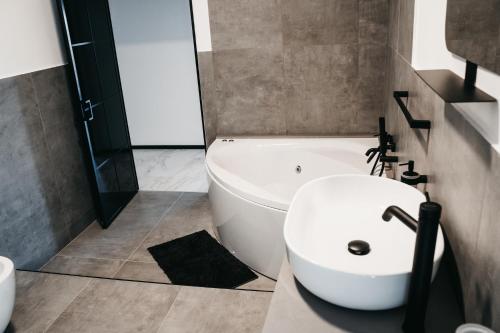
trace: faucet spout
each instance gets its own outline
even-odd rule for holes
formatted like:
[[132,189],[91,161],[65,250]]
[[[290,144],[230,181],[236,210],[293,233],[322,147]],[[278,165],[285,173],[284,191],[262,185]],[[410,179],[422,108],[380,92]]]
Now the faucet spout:
[[382,216],[384,221],[389,221],[394,216],[411,229],[416,232],[416,239],[412,270],[408,293],[408,299],[405,318],[403,325],[403,331],[406,333],[425,333],[424,325],[433,271],[434,255],[441,213],[441,206],[436,203],[428,201],[421,204],[419,212],[419,218],[418,222],[402,209],[396,206],[391,206],[386,209]]
[[415,232],[417,231],[418,223],[415,219],[398,206],[389,206],[384,212],[382,216],[383,220],[387,222],[388,222],[393,218],[391,217],[395,217],[398,219],[408,227]]

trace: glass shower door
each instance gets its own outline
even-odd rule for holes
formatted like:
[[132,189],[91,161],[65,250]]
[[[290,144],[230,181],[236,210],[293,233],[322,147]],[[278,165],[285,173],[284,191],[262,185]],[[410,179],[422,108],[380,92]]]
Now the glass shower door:
[[59,0],[59,4],[70,64],[73,70],[75,92],[80,104],[82,129],[89,159],[95,199],[99,221],[104,228],[108,227],[119,213],[139,190],[132,152],[117,61],[109,9],[107,0]]

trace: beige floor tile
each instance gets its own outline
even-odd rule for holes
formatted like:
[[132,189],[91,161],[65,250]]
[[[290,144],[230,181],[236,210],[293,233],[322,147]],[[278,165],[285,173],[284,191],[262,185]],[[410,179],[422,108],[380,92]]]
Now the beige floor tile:
[[153,229],[145,240],[141,245],[131,256],[128,260],[147,262],[154,262],[154,260],[147,250],[147,248],[202,230],[207,230],[214,238],[215,236],[212,230],[212,216],[210,210],[207,194],[201,193],[184,193],[180,199],[175,204],[169,212],[165,215],[160,223]]
[[85,289],[53,324],[47,332],[66,332],[93,333],[118,332],[122,333],[131,332],[156,332],[178,293],[179,287],[175,286],[122,281],[102,280],[93,280]]
[[131,261],[127,261],[114,277],[118,279],[122,279],[140,281],[154,282],[163,283],[170,283],[170,280],[160,267],[155,263],[137,262]]
[[217,289],[186,287],[182,287],[175,301],[162,324],[159,333],[189,333],[193,332],[202,333],[256,333],[261,332],[272,294],[267,292],[261,292]]
[[14,332],[18,333],[23,332],[43,332],[48,328],[82,291],[89,284],[90,279],[86,278],[39,273],[16,271],[16,303],[11,322]]
[[75,275],[110,278],[115,275],[123,264],[123,260],[106,259],[86,258],[70,257],[58,255],[51,259],[40,271],[47,272]]

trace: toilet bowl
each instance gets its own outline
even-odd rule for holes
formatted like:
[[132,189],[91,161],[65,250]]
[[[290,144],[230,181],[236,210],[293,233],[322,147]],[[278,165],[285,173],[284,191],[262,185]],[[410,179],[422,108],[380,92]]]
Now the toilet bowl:
[[13,262],[9,259],[5,257],[0,257],[0,324],[0,332],[4,332],[8,325],[11,317],[15,301],[15,273],[14,266]]

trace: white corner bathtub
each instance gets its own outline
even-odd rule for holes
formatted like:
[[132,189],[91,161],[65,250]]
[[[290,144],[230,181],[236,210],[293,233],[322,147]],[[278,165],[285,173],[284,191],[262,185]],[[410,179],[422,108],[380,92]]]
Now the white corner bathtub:
[[366,163],[365,153],[367,149],[378,146],[378,139],[372,138],[284,138],[245,138],[217,139],[209,148],[206,159],[207,170],[210,179],[209,198],[213,215],[214,228],[221,243],[239,259],[253,269],[269,277],[276,279],[285,253],[283,226],[287,210],[296,191],[307,182],[324,176],[338,174],[369,174],[371,166]]

